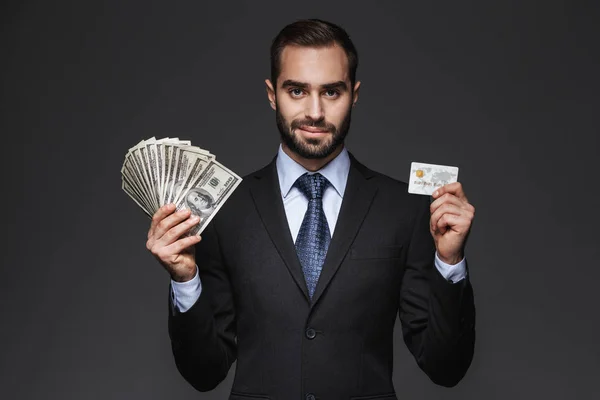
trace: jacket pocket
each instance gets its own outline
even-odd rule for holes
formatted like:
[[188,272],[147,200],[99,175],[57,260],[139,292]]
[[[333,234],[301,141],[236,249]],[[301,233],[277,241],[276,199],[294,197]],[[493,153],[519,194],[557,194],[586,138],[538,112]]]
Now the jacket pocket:
[[264,395],[245,393],[238,392],[232,391],[230,395],[229,400],[260,400],[270,400],[270,397]]
[[350,259],[378,259],[395,258],[399,258],[401,254],[402,249],[403,245],[381,246],[365,246],[360,245],[354,246],[350,249]]
[[396,394],[394,393],[386,393],[388,394],[375,395],[367,396],[351,397],[351,399],[349,400],[397,400]]

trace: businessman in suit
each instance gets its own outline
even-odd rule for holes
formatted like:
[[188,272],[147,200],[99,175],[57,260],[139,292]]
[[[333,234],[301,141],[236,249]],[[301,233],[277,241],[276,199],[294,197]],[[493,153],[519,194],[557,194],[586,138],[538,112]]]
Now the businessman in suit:
[[351,112],[358,99],[360,82],[355,80],[359,56],[344,29],[322,20],[301,20],[284,27],[271,45],[271,79],[265,80],[268,100],[275,113],[282,141],[275,158],[263,168],[247,176],[200,237],[186,237],[184,233],[199,222],[187,210],[176,212],[174,205],[165,205],[154,216],[148,234],[147,247],[170,274],[168,327],[176,366],[185,379],[199,391],[210,391],[225,378],[234,360],[238,362],[230,399],[397,399],[392,380],[394,323],[399,314],[405,343],[421,369],[438,385],[454,386],[462,379],[472,360],[475,337],[475,309],[464,249],[474,214],[460,183],[445,185],[431,198],[407,193],[407,184],[366,168],[343,146],[349,129]]

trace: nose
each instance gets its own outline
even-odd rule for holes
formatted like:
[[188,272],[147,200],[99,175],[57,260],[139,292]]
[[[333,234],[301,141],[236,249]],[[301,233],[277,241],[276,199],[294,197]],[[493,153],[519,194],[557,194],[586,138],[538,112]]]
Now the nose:
[[320,96],[311,96],[307,98],[307,104],[305,112],[305,116],[315,121],[318,121],[324,118],[324,113],[322,105]]

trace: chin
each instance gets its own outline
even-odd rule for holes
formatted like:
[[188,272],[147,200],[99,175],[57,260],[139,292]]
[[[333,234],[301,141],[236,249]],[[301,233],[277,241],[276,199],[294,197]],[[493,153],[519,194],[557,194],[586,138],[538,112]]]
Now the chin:
[[310,159],[319,159],[327,157],[335,151],[335,148],[333,147],[331,142],[327,141],[326,143],[322,143],[325,142],[320,140],[318,144],[314,144],[313,140],[309,141],[303,141],[301,146],[298,146],[301,151],[299,152],[302,157]]

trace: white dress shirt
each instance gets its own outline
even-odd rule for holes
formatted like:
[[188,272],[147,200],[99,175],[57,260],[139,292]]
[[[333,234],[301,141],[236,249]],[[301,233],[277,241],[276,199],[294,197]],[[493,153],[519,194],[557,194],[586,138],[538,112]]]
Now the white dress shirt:
[[[305,173],[314,174],[293,160],[285,153],[280,144],[276,161],[276,165],[281,193],[287,219],[294,243],[298,234],[300,227],[308,206],[308,200],[294,184],[299,177]],[[323,208],[332,236],[334,232],[344,193],[350,168],[350,158],[345,147],[338,156],[317,172],[323,175],[330,183],[323,194]],[[190,309],[200,296],[202,287],[197,268],[196,273],[192,280],[180,283],[172,280],[172,297],[175,304],[182,313]],[[440,261],[436,250],[434,264],[444,278],[453,282],[458,282],[466,277],[466,263],[464,258],[458,264],[452,265]]]

